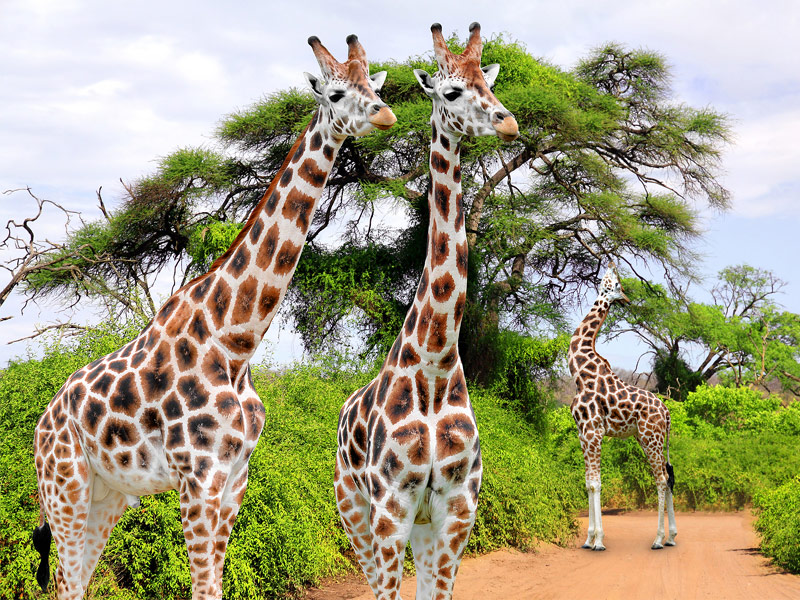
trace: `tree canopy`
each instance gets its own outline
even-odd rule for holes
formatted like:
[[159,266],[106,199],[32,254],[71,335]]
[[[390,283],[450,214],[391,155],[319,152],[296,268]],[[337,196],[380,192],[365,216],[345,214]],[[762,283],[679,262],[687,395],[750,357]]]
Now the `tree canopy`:
[[[470,249],[470,284],[467,310],[461,336],[462,355],[468,372],[478,378],[486,368],[486,351],[499,330],[564,329],[564,317],[586,291],[594,287],[608,257],[636,272],[644,266],[664,269],[676,277],[693,277],[693,243],[700,234],[697,211],[707,207],[725,209],[730,195],[717,179],[721,151],[729,137],[728,118],[712,109],[690,107],[673,100],[667,61],[655,52],[612,44],[596,48],[570,72],[533,57],[521,43],[495,35],[484,44],[483,62],[502,65],[493,91],[519,122],[521,136],[509,145],[494,138],[468,138],[462,143],[462,181]],[[355,329],[365,341],[364,352],[383,352],[401,324],[423,265],[428,214],[426,195],[431,104],[414,79],[413,67],[436,71],[431,55],[372,65],[389,73],[381,94],[399,119],[392,129],[345,141],[316,214],[284,308],[310,350],[343,342]],[[182,280],[202,272],[225,246],[268,185],[294,140],[310,119],[316,106],[310,94],[291,88],[277,92],[221,120],[212,147],[179,149],[160,161],[154,173],[129,185],[125,201],[102,222],[90,223],[73,232],[65,247],[88,243],[119,259],[127,268],[75,258],[77,269],[102,282],[121,298],[148,295],[147,281],[172,267]],[[27,281],[29,294],[79,295],[93,292],[81,280],[53,271]],[[377,227],[377,210],[394,210],[402,226]],[[153,300],[126,305],[152,311]],[[461,51],[464,42],[452,36],[451,49]]]

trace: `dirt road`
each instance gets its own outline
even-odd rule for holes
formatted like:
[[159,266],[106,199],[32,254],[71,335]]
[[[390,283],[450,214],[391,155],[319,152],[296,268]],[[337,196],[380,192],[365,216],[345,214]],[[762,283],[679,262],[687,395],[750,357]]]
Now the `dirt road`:
[[[504,599],[511,600],[550,599],[569,600],[588,597],[594,600],[680,599],[759,600],[800,599],[800,576],[782,573],[770,566],[757,550],[757,538],[752,529],[752,518],[748,511],[737,513],[678,513],[678,546],[658,551],[650,550],[657,524],[656,513],[642,512],[603,515],[607,552],[596,552],[575,548],[542,547],[535,553],[501,551],[477,558],[465,558],[460,569],[454,592],[454,600]],[[311,600],[372,600],[373,596],[361,577],[352,576],[309,591],[306,597]],[[404,579],[401,590],[404,600],[415,598],[415,579],[409,577]],[[584,517],[582,535],[580,543],[585,539],[586,521]]]

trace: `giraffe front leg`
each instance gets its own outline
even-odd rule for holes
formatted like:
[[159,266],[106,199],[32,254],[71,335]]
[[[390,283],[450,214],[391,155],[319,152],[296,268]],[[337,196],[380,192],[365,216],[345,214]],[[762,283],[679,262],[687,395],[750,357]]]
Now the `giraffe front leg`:
[[603,542],[604,534],[602,523],[601,498],[601,480],[600,467],[602,435],[595,432],[591,432],[581,436],[581,443],[583,451],[586,471],[586,486],[589,508],[589,518],[587,540],[582,547],[596,551],[602,551],[606,549]]
[[220,507],[218,526],[216,531],[214,548],[215,578],[219,596],[222,597],[222,579],[224,564],[228,542],[246,491],[249,471],[248,466],[245,462],[244,468],[229,477],[229,484],[223,496]]
[[[192,600],[217,600],[221,598],[221,587],[217,579],[216,553],[216,534],[218,529],[221,504],[222,490],[216,491],[203,486],[192,474],[181,480],[180,489],[181,518],[189,559],[192,583]],[[210,479],[224,489],[227,474],[222,472],[212,473],[213,477],[206,477],[205,482]]]

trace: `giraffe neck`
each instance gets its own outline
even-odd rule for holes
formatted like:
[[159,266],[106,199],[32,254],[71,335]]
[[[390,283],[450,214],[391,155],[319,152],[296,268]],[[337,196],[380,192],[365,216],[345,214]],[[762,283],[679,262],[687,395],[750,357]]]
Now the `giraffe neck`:
[[394,347],[399,348],[404,336],[417,346],[421,358],[438,370],[448,371],[457,363],[458,355],[457,342],[466,299],[468,249],[461,189],[460,138],[444,132],[436,119],[432,119],[432,137],[430,157],[431,185],[428,194],[429,213],[428,244],[425,264],[413,305],[406,318],[404,329]]
[[598,333],[608,314],[610,304],[606,298],[599,296],[594,303],[592,307],[582,321],[573,334],[568,355],[568,362],[571,373],[574,375],[579,369],[576,365],[575,357],[578,355],[588,358],[599,356],[595,348],[595,341]]
[[209,272],[197,278],[182,288],[162,308],[155,322],[162,322],[161,314],[177,309],[183,292],[191,304],[200,305],[207,319],[205,326],[209,335],[226,348],[232,360],[246,362],[251,358],[266,332],[281,303],[291,280],[305,242],[309,227],[333,164],[344,138],[333,134],[331,116],[327,110],[319,109],[303,133],[295,143],[265,194],[254,209],[240,233],[229,248],[212,266]]

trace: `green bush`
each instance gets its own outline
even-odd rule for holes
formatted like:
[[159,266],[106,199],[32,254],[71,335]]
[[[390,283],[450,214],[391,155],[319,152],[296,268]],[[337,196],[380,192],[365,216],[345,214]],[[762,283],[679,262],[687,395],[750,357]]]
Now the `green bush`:
[[761,549],[764,554],[772,558],[774,562],[791,572],[800,574],[800,476],[797,476],[774,489],[765,491],[756,496],[755,501],[758,517],[755,523],[755,528],[761,536]]

